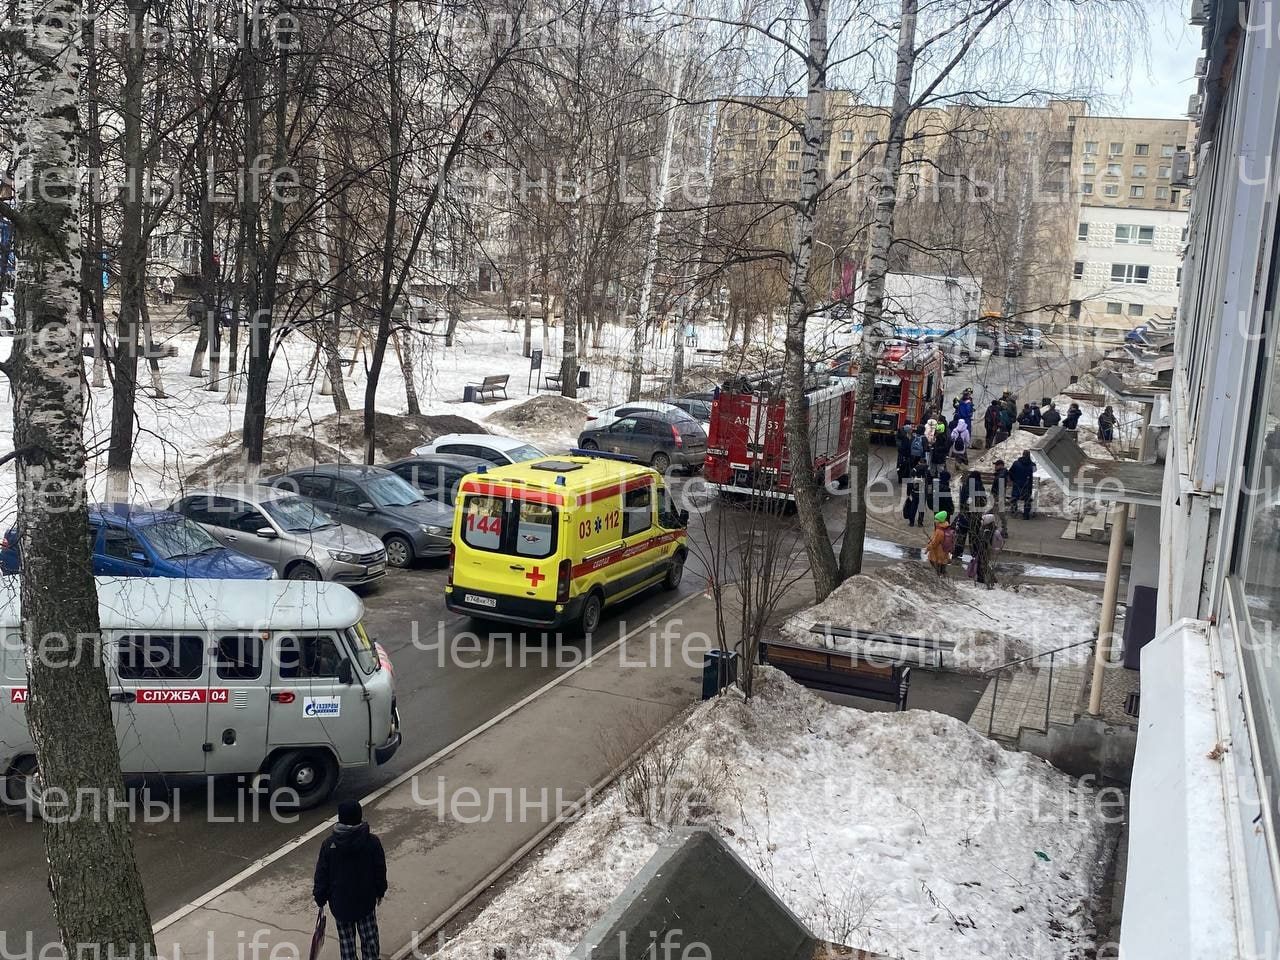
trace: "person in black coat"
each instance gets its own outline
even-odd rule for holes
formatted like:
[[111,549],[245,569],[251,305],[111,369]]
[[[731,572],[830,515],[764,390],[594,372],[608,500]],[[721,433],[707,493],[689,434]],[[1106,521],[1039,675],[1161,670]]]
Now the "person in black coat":
[[1051,428],[1057,426],[1062,420],[1061,414],[1055,404],[1051,401],[1042,414],[1042,423],[1047,428]]
[[951,474],[944,466],[938,470],[931,489],[932,495],[932,501],[931,508],[934,512],[945,511],[949,517],[953,517],[956,513],[954,497],[951,487]]
[[1024,451],[1022,455],[1015,461],[1009,469],[1009,479],[1011,487],[1010,497],[1016,510],[1017,501],[1023,501],[1023,519],[1030,519],[1035,466],[1030,451]]
[[913,463],[911,448],[913,436],[912,425],[908,423],[898,431],[896,440],[897,444],[897,475],[899,483],[904,483],[910,473]]
[[341,960],[357,960],[356,943],[358,937],[361,960],[378,960],[380,948],[376,909],[387,891],[387,876],[384,850],[380,841],[363,821],[360,802],[347,799],[338,805],[338,822],[321,847],[314,875],[313,898],[322,910],[327,904],[335,920],[339,938]]
[[1075,431],[1082,414],[1082,409],[1074,402],[1070,404],[1068,411],[1063,420],[1063,425],[1065,429]]

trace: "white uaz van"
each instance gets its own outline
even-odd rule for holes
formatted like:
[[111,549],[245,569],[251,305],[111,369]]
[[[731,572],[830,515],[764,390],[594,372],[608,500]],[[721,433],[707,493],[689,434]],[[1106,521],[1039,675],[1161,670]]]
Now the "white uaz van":
[[[202,776],[267,774],[272,790],[293,789],[299,809],[317,806],[332,794],[342,769],[386,763],[401,743],[391,664],[382,648],[370,640],[361,623],[362,601],[341,584],[306,581],[239,581],[154,578],[97,578],[105,667],[124,773]],[[16,577],[0,583],[0,770],[7,778],[4,795],[11,803],[38,803],[39,781],[25,714],[28,691]]]

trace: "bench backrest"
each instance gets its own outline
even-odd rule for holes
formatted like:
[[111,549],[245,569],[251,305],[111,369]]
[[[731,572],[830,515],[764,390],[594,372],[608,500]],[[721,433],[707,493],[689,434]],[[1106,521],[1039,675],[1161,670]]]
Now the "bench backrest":
[[897,677],[899,670],[898,665],[870,663],[851,653],[797,645],[769,643],[766,648],[766,657],[769,663],[780,667],[791,666],[822,670],[877,679],[890,683]]
[[483,386],[496,386],[505,384],[509,379],[509,374],[507,375],[496,375],[484,377],[482,382]]

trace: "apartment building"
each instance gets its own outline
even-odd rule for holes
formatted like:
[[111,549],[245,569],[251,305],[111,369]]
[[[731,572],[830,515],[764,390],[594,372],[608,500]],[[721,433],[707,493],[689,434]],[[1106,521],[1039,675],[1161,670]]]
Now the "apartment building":
[[[951,106],[917,112],[912,119],[903,163],[898,228],[918,252],[903,267],[925,273],[938,273],[937,249],[949,251],[944,267],[956,275],[983,276],[984,308],[1044,326],[1093,328],[1121,333],[1147,317],[1172,315],[1176,306],[1179,256],[1189,194],[1175,179],[1175,156],[1186,147],[1190,127],[1187,120],[1089,116],[1084,101],[1053,100],[1038,107]],[[801,98],[764,98],[724,110],[717,131],[719,181],[723,190],[748,199],[785,199],[799,191],[803,141],[791,124],[802,119],[804,103]],[[839,247],[843,236],[859,237],[870,214],[868,195],[875,166],[881,162],[888,121],[884,107],[863,103],[846,91],[832,91],[829,100],[826,148],[820,162],[828,212],[823,216],[826,242]],[[1124,259],[1105,259],[1116,244],[1123,246]],[[847,248],[846,258],[860,262],[862,250]]]
[[1141,651],[1142,689],[1129,821],[1130,826],[1120,955],[1129,960],[1248,960],[1276,956],[1280,945],[1280,789],[1280,643],[1280,381],[1280,186],[1272,166],[1280,150],[1280,45],[1256,24],[1280,22],[1278,0],[1202,0],[1193,9],[1193,22],[1204,27],[1204,80],[1193,105],[1200,119],[1195,161],[1196,173],[1167,410],[1154,421],[1164,451],[1156,635]]

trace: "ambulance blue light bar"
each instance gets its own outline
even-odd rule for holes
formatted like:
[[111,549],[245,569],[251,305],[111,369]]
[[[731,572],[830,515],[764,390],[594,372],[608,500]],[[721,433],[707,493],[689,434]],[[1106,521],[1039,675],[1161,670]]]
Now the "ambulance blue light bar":
[[634,456],[618,453],[608,452],[597,450],[590,450],[578,448],[571,448],[569,452],[572,455],[611,460],[620,462],[631,463],[641,463],[640,459]]

